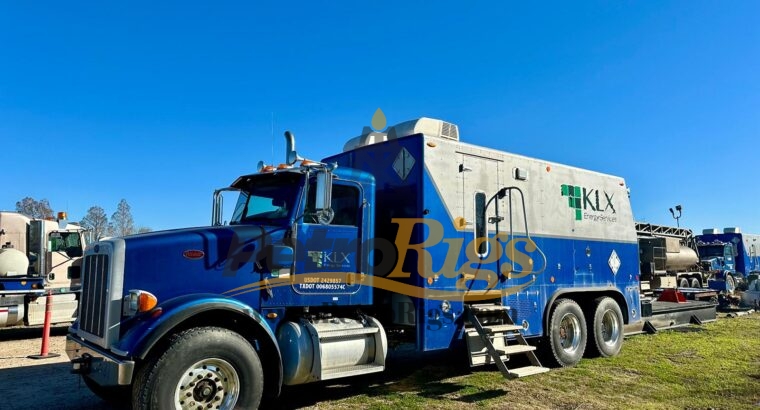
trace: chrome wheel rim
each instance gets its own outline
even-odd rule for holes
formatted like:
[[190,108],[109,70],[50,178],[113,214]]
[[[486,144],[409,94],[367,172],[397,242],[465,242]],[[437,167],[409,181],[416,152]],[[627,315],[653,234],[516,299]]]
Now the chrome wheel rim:
[[215,358],[209,358],[197,362],[185,370],[175,389],[175,408],[184,410],[225,409],[233,409],[238,399],[240,391],[240,383],[238,374],[232,365],[223,359]]
[[572,353],[576,351],[580,345],[581,333],[580,321],[575,315],[568,313],[563,316],[560,323],[560,344],[563,350],[568,353]]
[[614,346],[617,342],[620,336],[620,323],[617,316],[614,311],[610,310],[606,310],[604,313],[601,324],[601,331],[602,339],[605,344],[609,346]]
[[728,275],[725,280],[726,282],[726,290],[728,293],[732,293],[735,289],[735,281],[732,275]]

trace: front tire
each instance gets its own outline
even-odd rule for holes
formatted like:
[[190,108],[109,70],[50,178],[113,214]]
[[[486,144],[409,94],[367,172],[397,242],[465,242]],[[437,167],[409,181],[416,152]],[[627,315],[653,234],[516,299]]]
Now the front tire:
[[593,343],[589,343],[590,347],[591,356],[612,357],[618,355],[622,348],[624,331],[624,321],[621,309],[616,301],[609,297],[603,297],[596,300],[596,306],[592,323],[593,335]]
[[174,336],[169,344],[169,348],[154,360],[148,360],[138,372],[133,388],[133,403],[137,409],[195,409],[199,408],[228,409],[257,409],[260,403],[263,391],[263,370],[257,353],[248,341],[240,335],[230,330],[214,327],[204,327],[187,330]]
[[689,286],[689,279],[685,277],[683,277],[678,280],[678,287],[681,288],[688,288]]
[[549,325],[548,345],[555,363],[559,366],[566,367],[573,366],[579,362],[583,356],[586,347],[587,337],[587,332],[586,321],[582,310],[576,302],[570,299],[561,299],[554,303]]
[[736,282],[734,276],[731,274],[726,274],[725,278],[726,286],[726,292],[729,294],[733,294],[736,288]]

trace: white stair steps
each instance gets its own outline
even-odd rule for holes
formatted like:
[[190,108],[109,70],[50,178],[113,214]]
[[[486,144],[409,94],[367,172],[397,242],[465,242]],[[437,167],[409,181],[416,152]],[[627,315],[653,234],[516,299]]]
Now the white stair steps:
[[[519,331],[523,329],[521,326],[517,325],[507,324],[501,325],[484,325],[483,327],[486,334],[491,335],[497,335]],[[478,336],[477,329],[473,328],[466,328],[465,330],[468,336]]]
[[[508,313],[509,307],[496,304],[478,304],[467,306],[467,321],[473,326],[465,329],[465,334],[471,367],[489,364],[495,364],[505,378],[512,379],[546,372],[550,370],[542,366],[535,354],[536,347],[529,345],[521,333],[522,327],[514,324]],[[512,355],[524,354],[532,365],[511,370],[507,367],[506,363]],[[490,323],[497,322],[494,324],[485,324],[483,322]],[[478,317],[479,313],[483,317]]]
[[510,378],[518,378],[530,376],[545,373],[550,371],[550,369],[545,367],[533,366],[527,366],[525,367],[517,368],[509,370]]
[[474,313],[479,313],[494,312],[505,311],[509,310],[509,306],[497,305],[488,304],[486,305],[471,305],[470,310]]
[[497,333],[502,333],[522,330],[523,328],[522,326],[511,324],[504,324],[500,325],[488,325],[484,326],[484,330],[488,333],[492,334]]

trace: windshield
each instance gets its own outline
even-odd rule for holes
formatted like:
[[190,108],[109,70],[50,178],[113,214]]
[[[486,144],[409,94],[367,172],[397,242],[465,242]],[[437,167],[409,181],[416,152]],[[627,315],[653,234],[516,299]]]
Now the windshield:
[[711,257],[724,257],[724,245],[708,245],[706,246],[699,246],[699,251],[700,257],[704,258]]
[[286,172],[258,175],[242,178],[235,183],[233,187],[242,189],[229,224],[236,224],[248,222],[255,222],[263,224],[271,224],[275,225],[285,223],[291,218],[296,205],[303,178],[301,174]]
[[67,232],[57,232],[50,234],[50,250],[54,252],[62,252],[79,250],[81,254],[81,244],[79,232]]

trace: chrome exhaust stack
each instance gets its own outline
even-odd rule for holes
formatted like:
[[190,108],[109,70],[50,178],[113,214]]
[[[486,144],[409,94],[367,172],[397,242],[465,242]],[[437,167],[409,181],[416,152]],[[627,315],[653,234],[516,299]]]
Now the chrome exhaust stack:
[[286,139],[286,161],[285,161],[288,165],[292,165],[296,162],[304,159],[298,155],[295,149],[295,139],[294,135],[289,131],[285,131],[284,135]]

